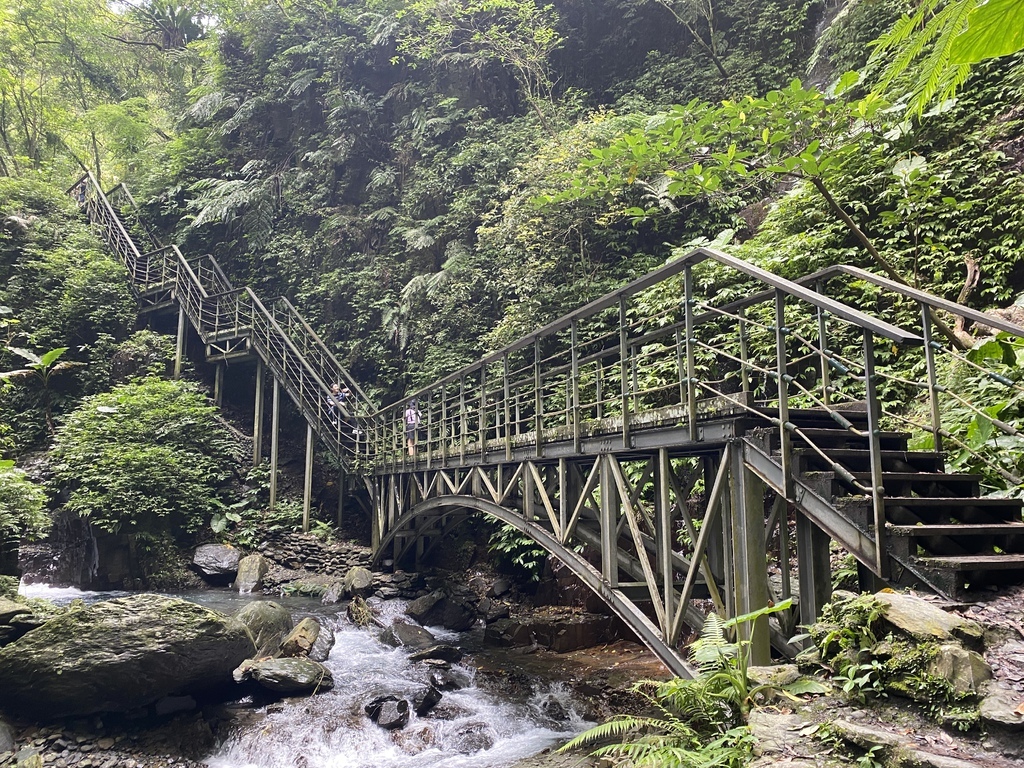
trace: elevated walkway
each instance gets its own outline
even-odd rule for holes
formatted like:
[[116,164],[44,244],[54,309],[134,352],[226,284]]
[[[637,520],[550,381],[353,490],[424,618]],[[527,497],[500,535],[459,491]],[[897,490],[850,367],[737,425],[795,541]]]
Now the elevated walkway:
[[[1021,338],[1023,328],[853,267],[837,266],[793,282],[718,251],[700,248],[389,406],[375,408],[286,298],[264,304],[250,289],[234,289],[211,257],[188,259],[171,246],[139,252],[122,217],[89,177],[85,210],[129,270],[144,311],[179,310],[179,355],[190,327],[213,361],[254,359],[293,400],[307,422],[307,468],[315,436],[364,485],[373,520],[373,545],[378,561],[417,562],[469,516],[483,513],[513,526],[548,550],[600,596],[677,675],[689,673],[678,646],[710,609],[731,617],[792,598],[793,608],[745,628],[755,663],[766,662],[771,649],[792,656],[797,625],[813,621],[832,592],[833,540],[855,559],[863,581],[924,588],[960,600],[985,583],[1024,579],[1024,530],[1020,499],[985,495],[979,475],[947,471],[948,448],[999,475],[1018,490],[1022,480],[941,424],[942,407],[952,402],[993,438],[1019,433],[998,418],[998,405],[1024,388],[942,338],[942,315],[957,317]],[[356,436],[331,422],[324,403],[332,382],[347,383],[363,409],[344,413]],[[403,412],[414,398],[422,419],[413,456],[407,452]],[[877,297],[878,312],[869,314],[840,299],[853,291]],[[893,413],[884,409],[882,393],[895,393],[917,405]],[[126,212],[135,207],[126,190],[118,188]],[[963,382],[984,381],[978,392],[965,391]]]

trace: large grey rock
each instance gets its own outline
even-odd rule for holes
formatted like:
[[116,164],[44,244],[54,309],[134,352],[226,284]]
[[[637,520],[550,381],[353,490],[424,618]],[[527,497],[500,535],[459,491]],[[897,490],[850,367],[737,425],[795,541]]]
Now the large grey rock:
[[937,655],[929,665],[929,673],[950,683],[955,691],[961,694],[977,692],[981,685],[992,678],[992,669],[980,654],[963,648],[956,644],[945,643],[939,646]]
[[271,601],[252,601],[235,613],[235,618],[244,624],[250,631],[255,643],[257,656],[264,656],[276,654],[283,639],[293,629],[293,621],[289,612],[281,604]]
[[321,631],[320,625],[314,618],[306,617],[300,621],[282,642],[279,653],[284,657],[307,657]]
[[21,715],[53,718],[107,711],[127,711],[146,705],[167,695],[192,692],[230,682],[232,670],[255,650],[252,638],[244,623],[179,598],[142,594],[74,608],[50,620],[0,651],[0,706]]
[[379,726],[387,730],[396,730],[405,726],[409,719],[409,702],[392,695],[377,697],[363,708],[369,718]]
[[269,571],[269,562],[262,555],[254,554],[242,558],[238,563],[237,574],[235,580],[235,587],[239,593],[250,593],[258,588],[262,580]]
[[984,628],[978,623],[947,612],[927,601],[913,596],[892,592],[878,592],[873,597],[886,607],[885,617],[888,622],[907,634],[921,641],[949,642],[955,640],[973,649],[980,649],[983,645]]
[[442,700],[443,695],[438,689],[433,686],[429,686],[415,696],[413,700],[413,707],[416,714],[420,717],[424,716],[436,706]]
[[1019,693],[1002,685],[990,684],[979,707],[979,715],[984,720],[1001,724],[1015,730],[1024,730],[1024,714],[1021,710],[1024,703],[1024,697]]
[[335,643],[335,636],[332,630],[327,626],[321,625],[318,635],[309,652],[308,656],[315,661],[322,662],[327,660]]
[[475,611],[447,595],[440,589],[411,601],[405,610],[406,614],[421,624],[429,626],[440,626],[456,631],[465,631],[471,628],[476,620]]
[[381,634],[380,640],[388,645],[409,647],[416,649],[422,649],[435,644],[436,640],[430,632],[421,627],[397,620]]
[[265,688],[278,693],[295,693],[307,691],[326,691],[333,687],[333,678],[329,669],[317,662],[304,658],[282,658],[262,660],[253,663],[249,670],[249,677]]
[[365,568],[360,566],[356,566],[349,569],[344,578],[343,584],[344,590],[348,595],[364,597],[373,591],[373,576],[372,572]]
[[213,577],[234,575],[238,570],[241,557],[241,552],[233,547],[223,544],[208,544],[197,547],[192,561],[202,574]]

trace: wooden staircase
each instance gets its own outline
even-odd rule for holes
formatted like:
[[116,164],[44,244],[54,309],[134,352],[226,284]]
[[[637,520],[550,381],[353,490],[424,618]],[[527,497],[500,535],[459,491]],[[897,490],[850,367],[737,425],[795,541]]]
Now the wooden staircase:
[[[879,436],[885,523],[881,539],[885,550],[886,580],[894,586],[924,586],[952,599],[963,599],[969,591],[994,583],[1024,580],[1024,524],[1021,499],[982,496],[979,475],[947,472],[943,452],[909,450],[907,433],[883,432]],[[872,502],[860,489],[871,485],[871,459],[867,436],[823,422],[821,413],[811,411],[790,413],[799,434],[792,443],[799,482],[816,490],[816,496],[863,535],[849,541],[836,537],[846,548],[864,558],[863,542],[875,539]],[[844,410],[844,415],[861,434],[867,429],[866,414]],[[771,458],[781,469],[780,443],[777,430],[771,437]],[[797,508],[817,520],[822,510],[802,502],[798,494]],[[804,436],[811,439],[818,450],[811,447]]]

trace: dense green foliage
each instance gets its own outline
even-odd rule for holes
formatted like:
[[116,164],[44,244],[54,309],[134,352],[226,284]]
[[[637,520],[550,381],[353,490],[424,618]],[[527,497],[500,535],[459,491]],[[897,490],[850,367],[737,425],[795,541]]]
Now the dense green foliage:
[[[123,275],[62,195],[86,164],[108,186],[125,178],[135,192],[146,224],[189,254],[213,253],[236,283],[292,299],[375,400],[396,397],[665,262],[688,243],[717,238],[736,254],[789,277],[842,261],[867,266],[980,308],[1011,302],[1024,288],[1018,253],[1024,232],[1021,135],[1024,64],[1012,55],[981,62],[959,89],[957,99],[905,118],[923,84],[960,83],[967,70],[941,68],[1015,50],[1014,39],[991,20],[1020,1],[788,0],[552,0],[358,0],[337,4],[314,2],[108,5],[100,0],[9,4],[0,13],[0,29],[7,52],[0,87],[0,177],[0,306],[5,306],[0,371],[22,365],[14,346],[37,356],[66,347],[60,363],[85,363],[44,381],[13,379],[0,405],[0,447],[13,454],[41,444],[79,398],[166,367],[168,345],[154,336],[129,337],[135,309]],[[708,268],[697,277],[706,291],[735,291]],[[870,305],[878,295],[850,284],[840,297]],[[981,270],[980,287],[966,291],[967,263]],[[884,71],[885,48],[902,51],[894,68]],[[895,386],[885,393],[897,409],[908,394]],[[869,62],[872,40],[891,29],[879,53]],[[1016,400],[1001,397],[1003,416],[1016,418]],[[953,424],[974,423],[947,401]],[[969,440],[996,441],[976,428]],[[899,320],[909,309],[882,306]]]
[[215,407],[192,384],[152,378],[118,386],[109,392],[89,397],[69,417],[58,433],[52,453],[52,471],[56,487],[69,489],[65,508],[89,519],[98,528],[113,532],[194,532],[211,521],[212,515],[223,507],[221,494],[233,471],[233,441],[217,420]]
[[21,470],[14,468],[12,461],[0,461],[0,547],[11,541],[40,536],[46,533],[51,521],[45,511],[46,495],[42,488],[29,480]]

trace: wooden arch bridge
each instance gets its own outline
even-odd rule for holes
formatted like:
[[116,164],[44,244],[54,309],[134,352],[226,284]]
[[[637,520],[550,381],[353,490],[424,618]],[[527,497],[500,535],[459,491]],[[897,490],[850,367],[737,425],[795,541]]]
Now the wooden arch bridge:
[[[215,397],[220,396],[227,361],[256,361],[254,463],[262,460],[264,379],[272,380],[271,493],[275,496],[280,392],[292,399],[307,423],[305,505],[308,522],[313,447],[317,442],[337,459],[351,487],[365,493],[372,513],[373,547],[377,560],[416,561],[470,515],[482,513],[513,526],[548,551],[598,595],[676,675],[690,674],[679,646],[685,626],[699,628],[708,609],[734,617],[793,597],[793,607],[745,628],[755,664],[766,662],[772,650],[792,656],[795,627],[813,621],[832,592],[831,540],[853,555],[864,580],[923,587],[954,598],[979,584],[1024,578],[1024,529],[1020,499],[983,496],[980,476],[946,472],[945,450],[969,451],[966,440],[941,426],[940,406],[951,400],[993,435],[1016,434],[977,393],[959,393],[954,382],[981,378],[1003,398],[1024,392],[1021,386],[976,362],[950,342],[940,314],[1024,338],[1024,328],[851,266],[835,266],[793,282],[716,250],[700,248],[391,405],[376,408],[286,298],[265,303],[248,288],[234,288],[211,256],[188,257],[151,239],[134,218],[135,203],[122,185],[106,195],[87,174],[83,208],[128,271],[143,311],[178,310],[177,371],[189,332],[198,335],[216,368]],[[332,382],[344,383],[356,394],[337,421],[325,407]],[[404,410],[414,398],[422,418],[414,456],[406,450]],[[880,392],[899,392],[918,405],[904,413],[883,410]],[[877,296],[878,313],[868,314],[843,299],[855,294]],[[1022,480],[994,465],[1012,485]]]

